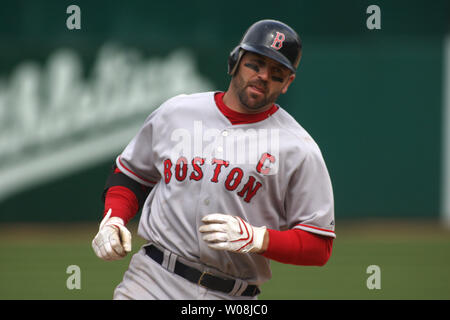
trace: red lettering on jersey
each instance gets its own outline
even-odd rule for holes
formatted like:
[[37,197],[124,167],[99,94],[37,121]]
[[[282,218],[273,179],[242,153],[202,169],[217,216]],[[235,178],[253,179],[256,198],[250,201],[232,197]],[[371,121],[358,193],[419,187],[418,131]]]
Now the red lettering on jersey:
[[[262,185],[262,183],[258,182],[255,177],[249,176],[248,180],[241,190],[237,193],[245,201],[249,203]],[[244,170],[238,167],[234,167],[229,172],[224,182],[224,185],[228,191],[233,191],[237,189],[241,183],[244,176]],[[203,166],[206,160],[200,157],[195,157],[191,160],[193,171],[190,173],[189,180],[200,181],[203,177],[203,172],[201,166]],[[183,181],[186,179],[188,172],[188,160],[182,156],[177,161],[175,167],[175,176],[178,181]],[[223,166],[227,167],[230,165],[229,161],[214,158],[211,165],[215,165],[214,172],[211,182],[218,183],[220,174]],[[266,173],[269,169],[262,167],[267,159],[272,163],[275,162],[275,158],[266,152],[262,156],[257,166],[257,171],[260,173]],[[163,163],[164,169],[164,178],[166,185],[171,181],[172,173],[171,169],[173,164],[170,159],[166,159]]]
[[164,175],[165,183],[168,184],[170,182],[172,174],[171,171],[172,163],[170,159],[166,159],[164,162]]
[[268,160],[272,163],[274,163],[276,158],[268,153],[264,153],[261,157],[258,163],[256,168],[257,172],[261,173],[262,174],[269,174],[270,170],[270,168],[269,167],[265,167],[263,168],[265,161]]
[[[190,178],[190,180],[194,180],[198,181],[203,178],[203,173],[200,167],[197,163],[198,163],[201,165],[203,165],[205,161],[205,159],[204,158],[196,157],[192,160],[193,170],[195,170],[191,173]],[[197,174],[194,173],[196,172]]]
[[239,192],[238,193],[239,196],[244,197],[245,195],[244,201],[249,202],[256,193],[258,190],[262,185],[260,182],[256,182],[256,186],[255,183],[256,179],[252,176],[250,176],[248,182],[244,185],[243,189]]
[[[180,157],[177,161],[175,170],[175,174],[176,178],[178,181],[182,181],[186,178],[187,174],[187,159],[184,157]],[[180,165],[182,162],[182,167]],[[181,168],[181,170],[180,170],[180,166]],[[180,175],[180,171],[181,171],[181,173]]]
[[225,182],[225,186],[227,190],[232,191],[236,189],[240,183],[244,174],[242,169],[241,169],[237,167],[235,168],[233,168],[229,173]]
[[213,182],[217,183],[218,181],[218,177],[220,173],[223,164],[226,167],[228,167],[229,163],[228,161],[218,159],[214,158],[212,161],[212,164],[216,164],[217,165],[214,171],[214,175],[212,179],[211,178],[211,182]]
[[272,44],[271,47],[277,50],[281,49],[285,40],[285,36],[284,34],[280,32],[276,32],[276,35]]

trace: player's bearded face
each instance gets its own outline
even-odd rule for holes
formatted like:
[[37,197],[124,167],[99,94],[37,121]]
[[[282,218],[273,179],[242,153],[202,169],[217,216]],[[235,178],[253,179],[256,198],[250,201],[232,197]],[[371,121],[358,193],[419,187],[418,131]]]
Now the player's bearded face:
[[293,77],[287,69],[283,70],[275,64],[272,60],[256,54],[250,53],[246,53],[242,58],[240,65],[233,79],[233,85],[241,104],[248,109],[255,111],[271,105],[276,101],[281,93],[286,93],[288,85],[292,82]]
[[[236,81],[236,87],[238,96],[240,101],[246,108],[255,110],[260,109],[270,104],[271,105],[276,101],[281,92],[275,92],[269,93],[268,90],[266,81],[260,81],[256,80],[247,82],[238,75]],[[261,93],[255,93],[255,88]]]

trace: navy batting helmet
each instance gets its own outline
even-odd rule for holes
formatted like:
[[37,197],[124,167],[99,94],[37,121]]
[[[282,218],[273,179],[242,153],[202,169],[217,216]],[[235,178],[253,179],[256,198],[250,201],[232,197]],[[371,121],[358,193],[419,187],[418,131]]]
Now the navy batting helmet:
[[262,20],[255,23],[247,30],[238,46],[236,46],[230,54],[228,60],[228,72],[231,76],[235,71],[244,52],[248,51],[262,55],[272,59],[280,63],[295,73],[300,61],[302,53],[302,45],[301,40],[297,33],[289,26],[279,21],[273,20]]

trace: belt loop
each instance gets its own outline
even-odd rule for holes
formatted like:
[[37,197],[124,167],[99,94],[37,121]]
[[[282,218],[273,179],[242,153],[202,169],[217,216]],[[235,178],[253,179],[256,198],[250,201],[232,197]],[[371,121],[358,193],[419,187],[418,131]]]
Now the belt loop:
[[248,285],[248,283],[244,281],[239,280],[240,284],[241,282],[241,286],[240,288],[235,294],[235,296],[241,296],[243,292],[247,289]]
[[234,286],[231,292],[229,292],[229,295],[234,296],[238,295],[237,294],[238,291],[239,293],[241,286],[242,288],[243,281],[238,279],[236,279],[235,282]]
[[169,260],[167,270],[171,272],[174,272],[177,259],[177,255],[176,255],[172,253],[171,253],[169,257]]
[[162,268],[168,269],[170,257],[171,256],[171,252],[167,250],[164,250],[163,253],[164,253],[164,257],[163,261],[161,265],[164,267]]

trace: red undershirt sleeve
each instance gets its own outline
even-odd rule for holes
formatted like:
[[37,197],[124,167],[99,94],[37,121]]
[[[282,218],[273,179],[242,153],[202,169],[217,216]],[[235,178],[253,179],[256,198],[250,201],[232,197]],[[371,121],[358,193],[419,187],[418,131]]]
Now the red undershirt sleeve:
[[129,189],[125,187],[121,186],[114,186],[109,188],[106,194],[105,198],[104,217],[108,211],[111,207],[112,211],[111,217],[121,217],[124,221],[125,225],[135,216],[139,209],[138,200],[134,193]]
[[293,229],[285,231],[279,231],[271,229],[267,229],[269,233],[269,242],[267,250],[262,254],[267,258],[283,263],[296,265],[313,266],[322,266],[326,264],[331,255],[333,242],[333,238],[319,235],[299,229]]

